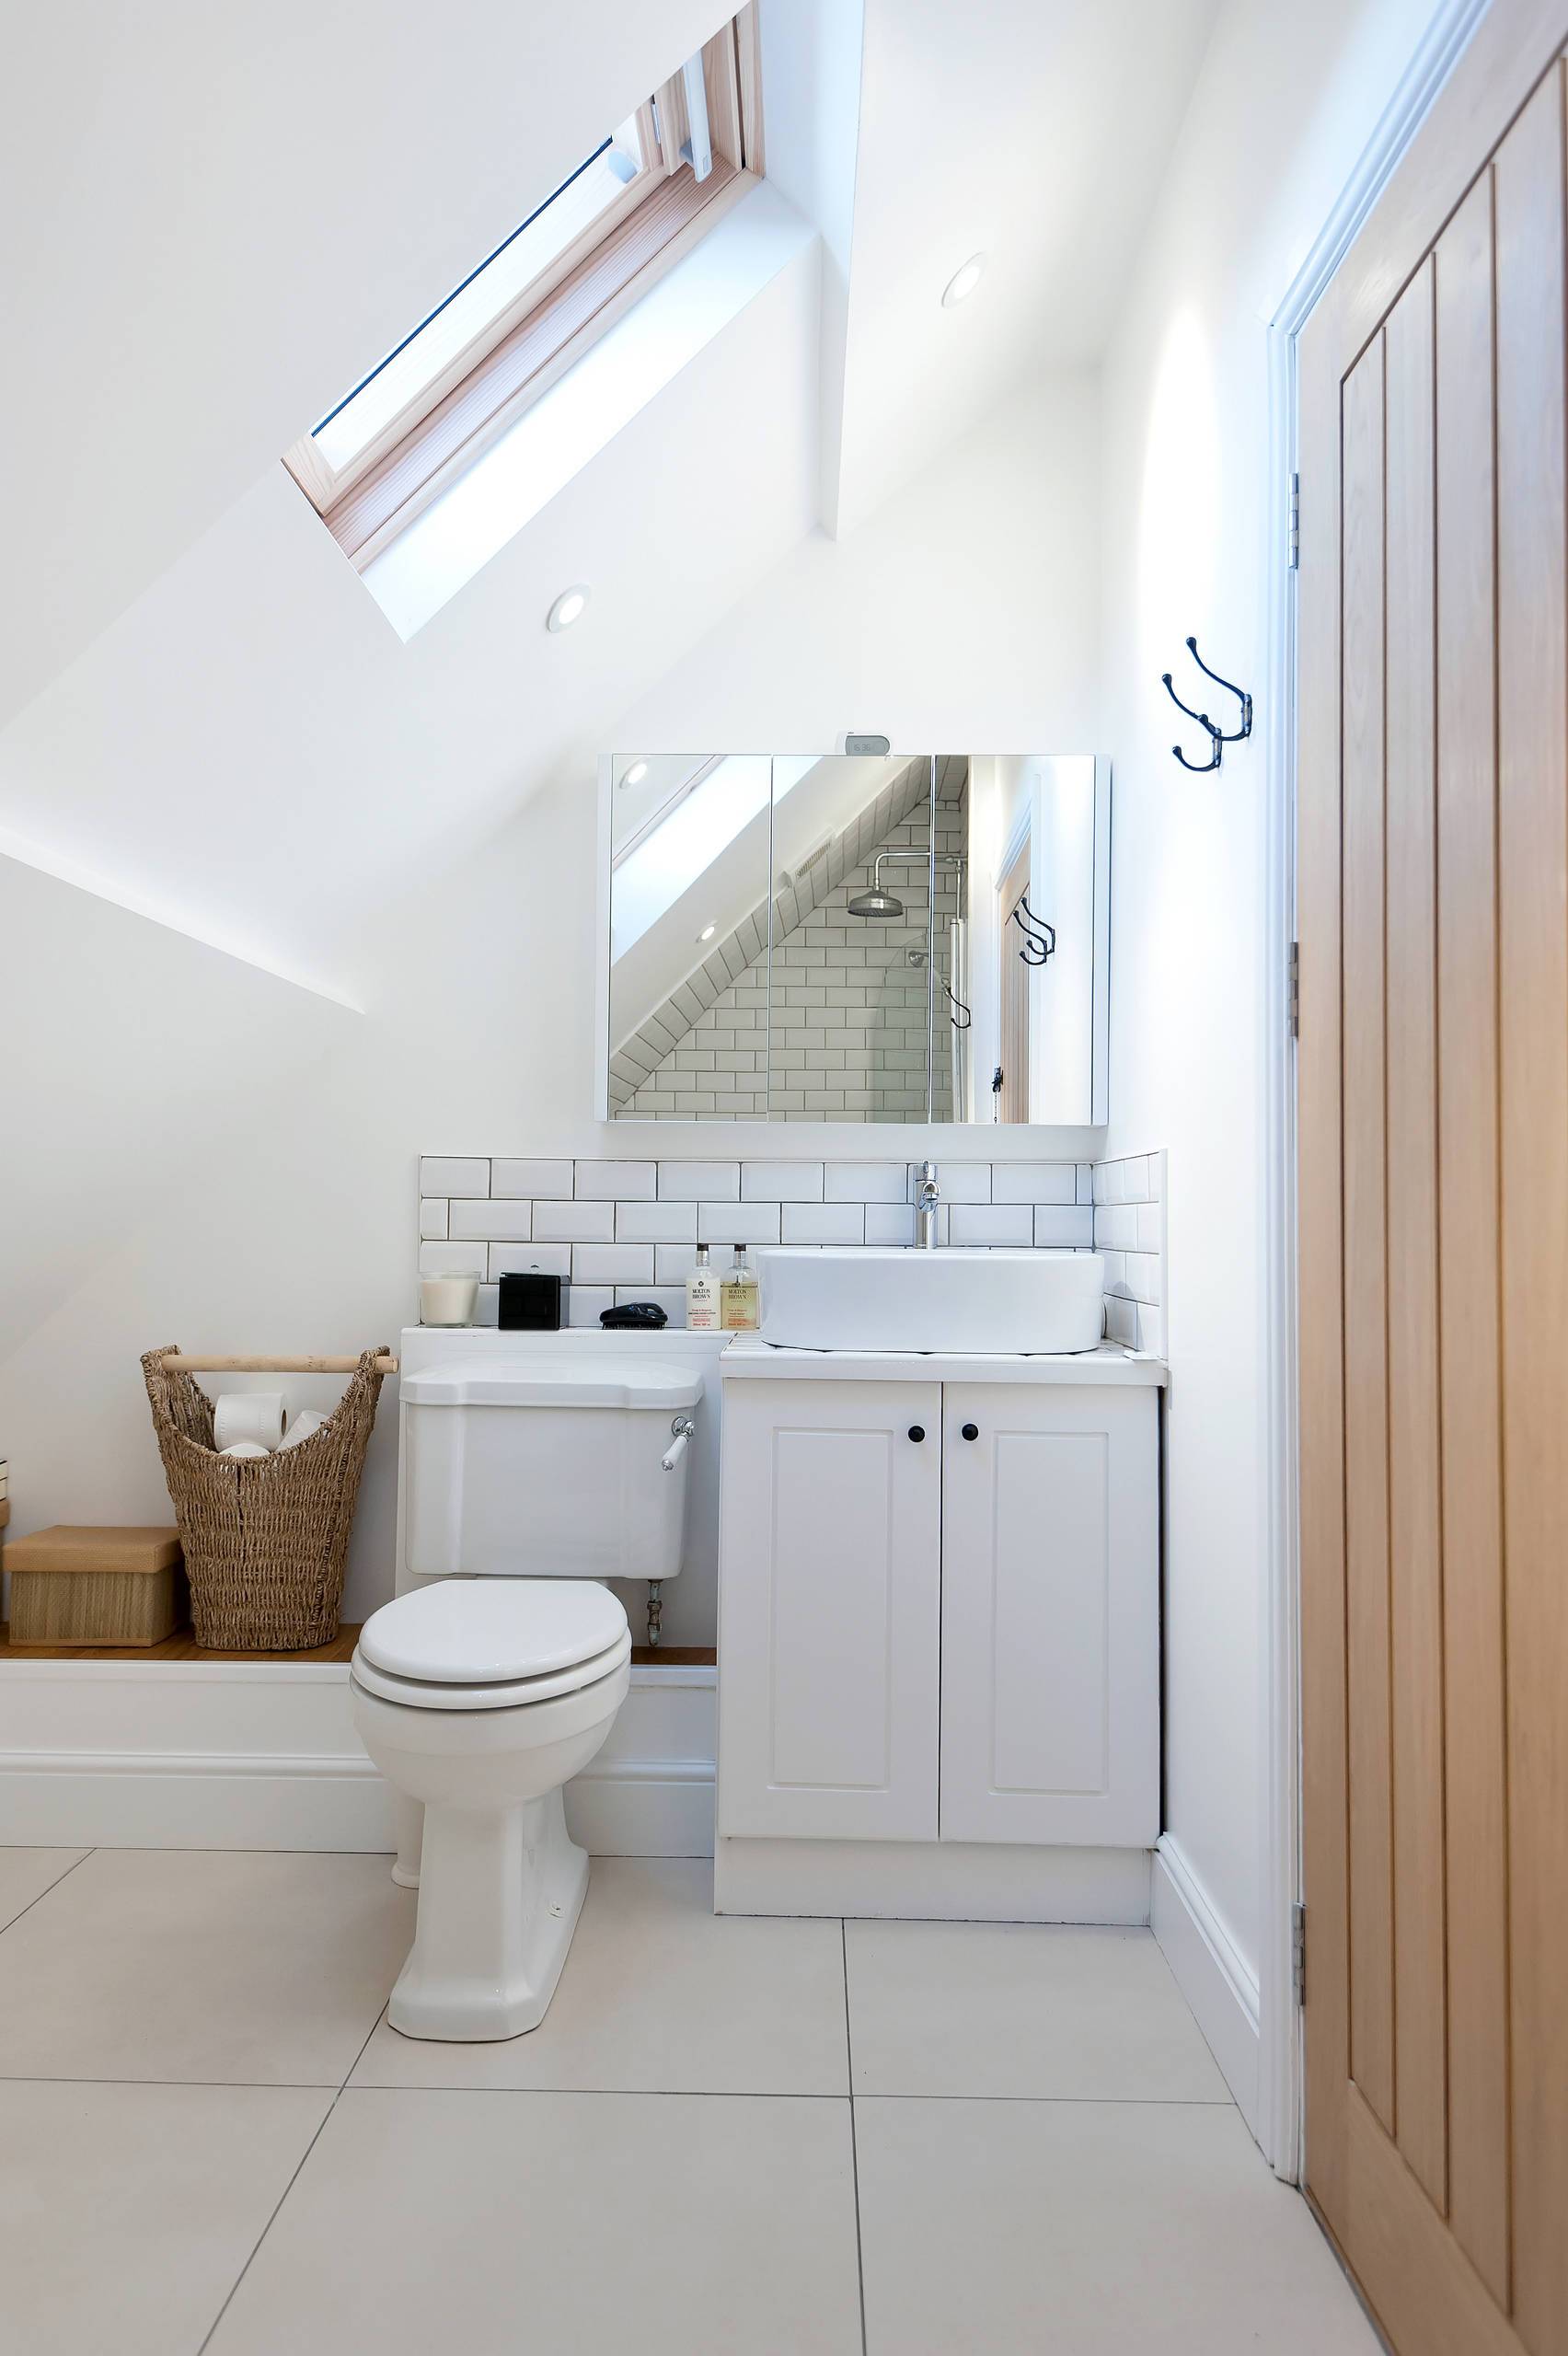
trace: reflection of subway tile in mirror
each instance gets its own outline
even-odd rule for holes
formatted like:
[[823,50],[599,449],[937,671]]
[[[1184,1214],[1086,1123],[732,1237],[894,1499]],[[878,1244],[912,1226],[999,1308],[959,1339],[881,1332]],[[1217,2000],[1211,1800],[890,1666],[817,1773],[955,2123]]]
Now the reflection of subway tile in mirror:
[[[1107,1118],[1111,787],[1109,764],[1090,756],[921,755],[880,757],[640,754],[611,756],[601,766],[607,872],[601,955],[607,972],[604,1103],[615,1120],[914,1123],[1014,1121],[1076,1126]],[[1014,1066],[1004,1093],[992,1084],[1005,1059]]]
[[[655,1299],[675,1324],[685,1323],[685,1288],[699,1238],[713,1245],[721,1266],[732,1243],[801,1248],[914,1247],[917,1164],[882,1159],[863,1161],[536,1159],[428,1156],[421,1161],[417,1251],[419,1272],[477,1271],[480,1277],[478,1322],[495,1323],[501,1276],[532,1270],[571,1277],[571,1322],[596,1324],[600,1310],[633,1299]],[[1104,1257],[1108,1334],[1130,1346],[1164,1353],[1168,1308],[1165,1155],[1152,1153],[1096,1163],[939,1159],[939,1240],[944,1247],[1096,1250]]]

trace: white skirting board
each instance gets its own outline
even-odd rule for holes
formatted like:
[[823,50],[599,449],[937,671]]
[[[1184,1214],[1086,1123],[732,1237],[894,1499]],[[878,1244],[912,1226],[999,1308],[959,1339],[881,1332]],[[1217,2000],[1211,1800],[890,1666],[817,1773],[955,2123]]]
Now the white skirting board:
[[728,1837],[718,1840],[715,1857],[715,1911],[723,1914],[885,1918],[908,1920],[1143,1924],[1149,1921],[1149,1856],[1148,1851],[951,1842],[845,1842]]
[[[346,1664],[6,1661],[0,1675],[0,1845],[83,1846],[390,1852],[394,1846],[390,1794],[356,1739],[349,1716]],[[630,1692],[603,1751],[568,1790],[568,1820],[574,1836],[596,1854],[704,1855],[713,1849],[715,1673],[711,1666],[633,1666]]]
[[1152,1865],[1150,1921],[1157,1940],[1251,2131],[1258,2135],[1261,2050],[1259,1980],[1241,1956],[1176,1841],[1167,1832],[1160,1837]]

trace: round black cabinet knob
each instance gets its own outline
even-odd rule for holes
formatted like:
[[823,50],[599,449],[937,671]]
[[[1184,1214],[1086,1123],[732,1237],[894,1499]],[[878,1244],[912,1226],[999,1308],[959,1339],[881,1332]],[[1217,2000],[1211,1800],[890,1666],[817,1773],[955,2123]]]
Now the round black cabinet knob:
[[924,1427],[918,1425],[912,1425],[908,1429],[908,1437],[911,1441],[917,1442],[923,1441],[926,1436]]
[[962,1436],[967,1441],[974,1442],[978,1437],[978,1427],[973,1421],[965,1424],[962,1426]]

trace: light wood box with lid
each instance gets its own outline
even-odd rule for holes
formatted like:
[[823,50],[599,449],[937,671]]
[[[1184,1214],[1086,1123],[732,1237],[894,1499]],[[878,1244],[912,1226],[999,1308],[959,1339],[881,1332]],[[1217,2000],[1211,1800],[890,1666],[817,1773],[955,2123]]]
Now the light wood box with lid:
[[5,1566],[11,1577],[10,1639],[13,1646],[154,1646],[176,1631],[187,1614],[179,1532],[174,1526],[55,1526],[17,1539],[5,1549]]

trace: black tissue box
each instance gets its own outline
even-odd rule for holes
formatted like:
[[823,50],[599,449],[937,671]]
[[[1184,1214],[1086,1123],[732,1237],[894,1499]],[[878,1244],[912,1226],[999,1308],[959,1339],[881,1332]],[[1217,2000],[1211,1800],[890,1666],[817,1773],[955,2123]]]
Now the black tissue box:
[[570,1278],[556,1275],[533,1271],[504,1274],[499,1278],[499,1328],[504,1331],[555,1331],[564,1329],[569,1322]]

